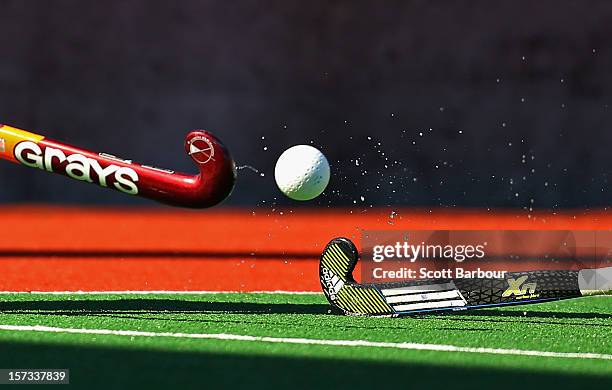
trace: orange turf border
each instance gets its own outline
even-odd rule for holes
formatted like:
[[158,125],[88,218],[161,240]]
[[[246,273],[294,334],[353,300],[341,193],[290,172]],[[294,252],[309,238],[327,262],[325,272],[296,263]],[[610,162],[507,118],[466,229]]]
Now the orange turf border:
[[318,254],[332,237],[345,236],[359,242],[361,230],[424,229],[482,230],[491,229],[524,230],[612,230],[612,213],[604,210],[526,213],[522,211],[434,210],[392,209],[373,209],[306,209],[284,210],[219,208],[205,211],[188,211],[167,208],[133,209],[35,206],[1,206],[0,212],[3,228],[0,237],[0,291],[225,291],[319,291],[318,272]]

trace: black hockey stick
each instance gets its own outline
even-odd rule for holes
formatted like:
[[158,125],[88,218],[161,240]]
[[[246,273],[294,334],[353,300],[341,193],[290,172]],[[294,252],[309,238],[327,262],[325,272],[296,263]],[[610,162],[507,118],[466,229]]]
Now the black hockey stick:
[[600,295],[612,292],[612,267],[576,271],[563,270],[508,272],[504,279],[442,279],[373,284],[360,284],[355,281],[352,274],[359,257],[356,247],[348,238],[336,238],[327,245],[321,256],[320,263],[320,281],[324,292],[328,300],[332,305],[348,315],[381,316],[399,316],[419,312],[468,309],[506,305],[534,303],[580,297],[586,295]]

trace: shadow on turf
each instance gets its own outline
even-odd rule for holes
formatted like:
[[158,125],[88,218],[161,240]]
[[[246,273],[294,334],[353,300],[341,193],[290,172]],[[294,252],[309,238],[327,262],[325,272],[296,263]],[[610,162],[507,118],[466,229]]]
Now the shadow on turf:
[[401,388],[427,388],[477,389],[493,387],[497,390],[522,388],[554,389],[581,388],[597,383],[598,388],[612,388],[612,377],[572,374],[555,371],[516,370],[493,367],[477,367],[467,364],[456,366],[440,364],[350,359],[314,358],[291,356],[279,356],[217,353],[209,352],[178,352],[149,348],[144,349],[126,348],[130,341],[127,337],[125,347],[116,348],[86,345],[75,346],[22,342],[0,342],[0,365],[4,367],[53,367],[70,368],[70,384],[79,388],[96,389],[126,388],[135,389],[206,388],[231,388],[268,389],[277,388],[310,389],[328,388],[373,389],[391,385]]
[[[439,317],[443,317],[447,320],[461,322],[510,323],[508,322],[539,324],[562,325],[567,326],[612,327],[612,324],[593,323],[581,321],[579,322],[569,322],[560,320],[575,319],[612,319],[612,315],[609,314],[597,313],[553,312],[543,311],[510,311],[481,309],[481,310],[441,313]],[[426,318],[426,316],[419,316],[419,318]],[[458,330],[463,329],[463,325]],[[558,319],[561,321],[554,321]]]
[[490,317],[513,317],[528,318],[532,317],[543,318],[561,318],[594,319],[612,319],[612,314],[594,313],[561,312],[545,311],[533,311],[527,309],[523,311],[514,310],[510,311],[481,309],[465,312],[455,312],[450,314],[458,314],[473,317],[485,316]]
[[[228,302],[210,302],[163,299],[121,299],[117,300],[86,300],[18,301],[0,302],[0,312],[9,312],[13,314],[28,314],[78,316],[88,315],[138,319],[143,320],[149,319],[157,321],[164,319],[159,317],[146,318],[142,314],[212,314],[219,313],[242,314],[308,314],[312,315],[331,314],[340,314],[327,304],[258,303]],[[407,317],[418,320],[443,317],[449,321],[468,322],[506,323],[515,320],[522,323],[553,324],[572,326],[585,326],[612,327],[612,325],[598,323],[557,321],[553,320],[582,319],[612,319],[612,315],[600,313],[554,312],[544,311],[512,311],[480,309],[479,310],[424,314],[417,314]],[[344,324],[343,326],[362,328],[382,328],[405,327],[405,323],[399,321],[392,323],[363,324],[355,325]],[[204,322],[213,322],[216,320],[201,318],[172,318],[171,321]],[[229,318],[224,318],[223,322],[232,322]],[[474,327],[473,331],[485,331]]]
[[275,259],[310,260],[317,259],[321,256],[319,252],[292,252],[288,253],[279,251],[263,251],[255,253],[245,252],[198,251],[197,250],[191,251],[187,250],[173,251],[148,250],[144,249],[115,251],[99,250],[48,250],[46,251],[34,250],[12,249],[6,250],[0,250],[0,259],[5,258],[23,257],[26,258],[54,258],[71,259],[94,258],[101,258],[122,259],[124,258],[150,260],[150,258],[172,258],[202,260],[211,259],[233,259],[238,257],[248,259]]
[[[191,301],[167,299],[129,299],[95,300],[56,300],[12,301],[0,302],[0,311],[9,311],[13,313],[24,313],[31,314],[32,310],[40,314],[46,314],[41,312],[60,312],[64,314],[71,311],[75,314],[97,313],[122,312],[128,313],[138,311],[188,313],[209,313],[270,314],[342,314],[336,311],[331,311],[332,307],[326,304],[261,303],[245,302],[217,302]],[[427,318],[433,316],[443,316],[449,319],[463,319],[468,316],[470,321],[480,317],[497,317],[528,318],[561,319],[612,319],[612,314],[542,311],[533,311],[476,309],[468,311],[443,312],[427,314],[415,314],[408,318]]]
[[330,305],[323,304],[257,303],[188,301],[163,299],[120,299],[118,300],[81,300],[31,301],[20,301],[0,302],[0,311],[9,311],[15,314],[63,314],[72,315],[120,313],[148,312],[155,313],[159,312],[176,313],[198,313],[202,314],[213,313],[260,314],[329,314]]

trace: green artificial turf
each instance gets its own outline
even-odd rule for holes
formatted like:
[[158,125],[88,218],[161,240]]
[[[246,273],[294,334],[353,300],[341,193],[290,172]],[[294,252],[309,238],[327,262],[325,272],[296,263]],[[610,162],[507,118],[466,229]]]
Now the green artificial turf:
[[[271,388],[279,385],[300,388],[375,387],[387,383],[402,387],[503,388],[582,388],[597,384],[597,388],[612,388],[612,360],[483,354],[479,353],[429,351],[373,347],[356,347],[168,337],[78,334],[0,330],[0,368],[70,368],[71,383],[86,388],[168,388],[172,386],[208,388],[228,387]],[[417,315],[404,318],[375,318],[347,317],[331,313],[323,295],[253,294],[162,295],[60,295],[11,294],[0,296],[0,325],[38,325],[65,328],[123,330],[154,332],[245,335],[326,340],[364,340],[399,343],[403,342],[542,351],[612,354],[612,297],[595,297],[541,304],[440,314]]]

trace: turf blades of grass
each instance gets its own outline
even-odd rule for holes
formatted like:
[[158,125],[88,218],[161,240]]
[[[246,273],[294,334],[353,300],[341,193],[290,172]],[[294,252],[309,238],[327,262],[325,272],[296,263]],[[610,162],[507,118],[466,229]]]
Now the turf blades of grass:
[[[0,358],[3,367],[70,367],[73,383],[86,383],[92,374],[98,384],[104,379],[119,383],[144,384],[162,389],[175,380],[188,380],[190,384],[207,383],[234,385],[245,384],[266,387],[273,383],[301,385],[312,388],[315,382],[321,385],[372,385],[383,379],[397,384],[434,385],[455,384],[490,387],[495,379],[495,388],[514,387],[511,378],[520,378],[520,383],[564,387],[583,387],[594,381],[612,384],[612,365],[610,361],[387,349],[383,348],[277,344],[256,342],[100,335],[62,334],[10,331],[0,331]],[[460,346],[567,352],[612,354],[612,298],[589,298],[535,305],[434,315],[420,315],[401,319],[345,317],[329,313],[329,307],[321,295],[254,294],[164,295],[65,295],[9,294],[0,296],[0,325],[40,325],[71,328],[134,330],[152,332],[212,333],[326,340],[360,340],[446,344]]]

